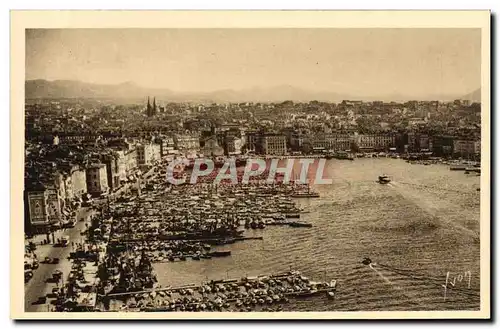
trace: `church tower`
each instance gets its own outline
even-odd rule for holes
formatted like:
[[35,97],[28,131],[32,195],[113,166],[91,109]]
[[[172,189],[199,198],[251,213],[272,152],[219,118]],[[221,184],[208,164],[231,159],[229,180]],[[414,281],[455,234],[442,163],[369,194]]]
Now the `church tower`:
[[156,115],[157,111],[155,99],[154,97],[153,103],[152,114],[153,116]]
[[150,99],[148,95],[147,107],[146,112],[146,113],[148,117],[152,116],[152,110],[150,102]]

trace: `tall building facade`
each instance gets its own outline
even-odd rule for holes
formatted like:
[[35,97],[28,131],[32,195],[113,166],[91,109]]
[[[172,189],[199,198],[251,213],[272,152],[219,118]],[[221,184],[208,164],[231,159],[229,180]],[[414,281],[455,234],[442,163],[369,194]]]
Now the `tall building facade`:
[[107,168],[105,164],[95,164],[88,167],[86,175],[87,181],[87,191],[93,196],[98,196],[109,193],[109,190]]
[[282,135],[274,134],[267,134],[262,137],[262,147],[264,151],[264,154],[271,155],[284,155],[287,153],[286,136]]

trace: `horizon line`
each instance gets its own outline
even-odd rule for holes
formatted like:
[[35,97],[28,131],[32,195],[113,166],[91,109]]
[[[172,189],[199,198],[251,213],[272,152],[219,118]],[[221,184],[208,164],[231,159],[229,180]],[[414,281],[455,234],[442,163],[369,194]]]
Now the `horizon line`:
[[[273,89],[283,87],[287,87],[305,92],[316,93],[328,93],[340,96],[348,96],[354,99],[358,99],[383,100],[380,98],[390,98],[394,95],[403,99],[395,99],[392,101],[401,100],[416,100],[435,97],[435,96],[439,95],[447,97],[454,96],[450,98],[456,99],[469,95],[481,90],[481,86],[469,91],[463,95],[459,96],[455,94],[449,93],[432,94],[424,96],[416,96],[404,94],[388,94],[376,96],[371,95],[359,96],[346,93],[333,91],[325,90],[314,90],[296,86],[289,84],[281,84],[268,87],[263,87],[255,86],[247,88],[239,89],[224,88],[207,91],[182,91],[176,90],[166,87],[149,87],[141,85],[134,81],[129,80],[116,83],[107,83],[89,82],[76,79],[58,79],[36,78],[31,79],[25,79],[25,83],[31,81],[60,82],[74,82],[92,85],[109,86],[134,85],[142,89],[152,89],[160,91],[168,91],[177,94],[195,94],[201,96],[214,93],[226,91],[235,92],[243,92],[255,89],[262,91],[272,90]],[[125,99],[128,97],[118,97]],[[129,97],[133,99],[137,97]],[[94,97],[97,98],[104,98],[102,97]],[[345,100],[349,100],[347,97]]]

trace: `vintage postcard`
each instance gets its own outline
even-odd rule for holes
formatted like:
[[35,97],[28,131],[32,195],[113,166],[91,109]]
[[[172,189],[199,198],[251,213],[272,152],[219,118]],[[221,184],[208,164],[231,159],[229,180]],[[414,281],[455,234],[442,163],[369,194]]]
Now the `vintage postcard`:
[[12,11],[11,16],[11,203],[11,317],[17,319],[370,319],[489,319],[490,315],[490,11],[263,11]]

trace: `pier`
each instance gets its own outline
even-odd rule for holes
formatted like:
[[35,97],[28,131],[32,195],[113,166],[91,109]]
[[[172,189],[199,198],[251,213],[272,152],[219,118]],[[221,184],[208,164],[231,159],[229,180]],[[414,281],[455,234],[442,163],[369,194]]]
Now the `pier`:
[[146,290],[107,294],[105,298],[121,300],[123,304],[119,309],[123,311],[148,311],[152,312],[171,311],[184,311],[239,310],[237,309],[249,311],[256,310],[266,305],[288,303],[289,299],[304,298],[311,298],[323,294],[330,298],[334,298],[337,285],[336,279],[329,282],[314,282],[297,271],[237,279],[210,280],[197,285],[193,284],[171,287],[150,289]]

